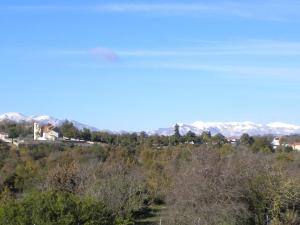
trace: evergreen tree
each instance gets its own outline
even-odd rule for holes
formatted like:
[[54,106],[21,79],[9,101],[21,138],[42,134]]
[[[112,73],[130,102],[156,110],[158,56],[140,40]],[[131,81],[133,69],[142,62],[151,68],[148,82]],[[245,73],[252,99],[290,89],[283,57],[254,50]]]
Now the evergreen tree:
[[204,131],[201,135],[201,141],[202,139],[204,143],[210,143],[211,141],[211,132],[209,131]]
[[222,146],[222,145],[227,143],[227,141],[226,137],[219,133],[214,136],[212,138],[214,144],[220,146],[218,147]]
[[19,136],[19,135],[15,126],[10,128],[9,127],[8,136],[8,137],[12,139],[12,144],[13,142],[13,140]]
[[177,123],[174,128],[174,132],[173,139],[174,144],[179,144],[181,141],[181,137],[179,129],[179,125]]
[[86,141],[91,141],[91,131],[88,129],[86,128],[85,127],[81,133],[81,138]]
[[194,142],[196,142],[196,134],[194,132],[190,131],[188,131],[186,135],[184,137],[184,141],[189,143]]
[[240,137],[240,144],[246,146],[251,146],[254,142],[253,136],[252,138],[249,134],[246,133],[244,134]]
[[79,137],[79,133],[78,129],[74,126],[72,122],[66,121],[62,124],[62,125],[60,129],[61,130],[62,136],[69,138],[77,138]]

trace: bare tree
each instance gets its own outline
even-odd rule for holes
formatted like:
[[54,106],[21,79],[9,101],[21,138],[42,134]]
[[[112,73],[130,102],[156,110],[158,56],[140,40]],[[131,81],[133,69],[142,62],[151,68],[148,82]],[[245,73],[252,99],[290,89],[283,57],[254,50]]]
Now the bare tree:
[[179,170],[174,172],[173,179],[174,183],[168,196],[169,217],[167,218],[168,224],[177,225],[192,225],[245,224],[252,220],[255,224],[262,225],[269,224],[277,220],[283,222],[285,217],[284,213],[289,209],[293,211],[296,207],[295,203],[299,203],[299,193],[300,195],[299,182],[295,177],[290,175],[288,171],[282,165],[278,164],[273,155],[259,154],[255,154],[248,152],[241,152],[232,154],[221,158],[217,150],[209,149],[198,149],[192,153],[189,162],[182,164]]
[[95,197],[99,200],[103,202],[107,207],[119,217],[123,218],[127,218],[131,216],[133,212],[141,208],[145,199],[147,195],[145,191],[145,182],[143,181],[143,177],[139,170],[133,167],[129,167],[122,163],[116,164],[111,164],[105,167],[107,165],[101,165],[97,176],[97,180],[94,184],[89,191],[89,194]]
[[73,193],[83,193],[88,183],[90,182],[88,169],[81,166],[76,162],[74,161],[70,163],[58,164],[51,170],[49,172],[46,179],[46,189],[56,191],[68,192]]

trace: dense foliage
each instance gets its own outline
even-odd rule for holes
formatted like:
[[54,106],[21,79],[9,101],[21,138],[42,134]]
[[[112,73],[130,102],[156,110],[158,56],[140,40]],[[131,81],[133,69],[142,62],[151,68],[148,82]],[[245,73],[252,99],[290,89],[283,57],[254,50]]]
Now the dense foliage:
[[[114,224],[118,225],[141,224],[158,224],[161,218],[162,224],[186,225],[299,225],[300,195],[300,153],[283,148],[274,151],[270,143],[271,137],[252,137],[245,134],[236,145],[231,144],[221,135],[212,136],[208,131],[199,136],[191,132],[183,136],[177,131],[172,137],[156,136],[149,136],[144,133],[119,135],[102,132],[90,132],[84,129],[85,137],[102,141],[90,146],[62,143],[44,143],[15,146],[0,142],[0,224],[22,225],[37,224]],[[148,221],[147,218],[153,216],[149,211],[158,206],[156,216]],[[74,129],[72,125],[66,124],[67,128]],[[70,132],[68,129],[62,132]]]
[[8,200],[0,208],[0,225],[20,225],[45,224],[76,225],[80,224],[87,225],[111,225],[115,224],[114,218],[109,211],[105,208],[103,204],[92,199],[82,198],[68,193],[50,192],[44,192],[40,193],[34,193],[17,200]]

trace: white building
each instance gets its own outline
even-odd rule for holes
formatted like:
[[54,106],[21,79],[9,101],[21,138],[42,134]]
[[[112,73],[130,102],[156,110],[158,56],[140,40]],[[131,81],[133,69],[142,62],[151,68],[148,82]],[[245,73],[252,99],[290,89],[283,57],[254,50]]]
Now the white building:
[[237,143],[237,138],[233,137],[228,137],[227,139],[228,143],[233,144],[231,145],[236,145]]
[[274,149],[278,148],[281,144],[280,143],[280,138],[279,137],[275,137],[272,142],[273,148]]
[[19,139],[13,139],[9,138],[9,134],[0,132],[0,140],[7,143],[14,144],[15,146],[19,146],[19,144],[24,143],[24,141]]
[[9,135],[6,133],[0,133],[0,140],[4,141],[5,142],[11,142],[11,139],[9,139]]
[[39,141],[54,141],[58,139],[59,138],[59,134],[53,130],[54,128],[55,127],[50,124],[41,126],[37,123],[34,123],[34,140]]
[[300,143],[296,143],[292,144],[293,149],[297,151],[300,151]]

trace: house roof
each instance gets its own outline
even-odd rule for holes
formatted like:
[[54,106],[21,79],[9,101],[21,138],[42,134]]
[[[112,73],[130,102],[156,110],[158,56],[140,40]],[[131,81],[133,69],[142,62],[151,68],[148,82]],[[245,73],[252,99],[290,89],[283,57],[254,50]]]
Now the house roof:
[[48,124],[46,125],[45,125],[41,127],[43,132],[47,133],[51,131],[56,127],[52,126],[54,125]]

